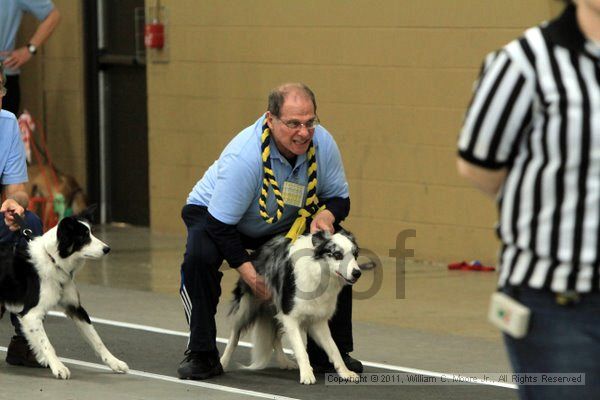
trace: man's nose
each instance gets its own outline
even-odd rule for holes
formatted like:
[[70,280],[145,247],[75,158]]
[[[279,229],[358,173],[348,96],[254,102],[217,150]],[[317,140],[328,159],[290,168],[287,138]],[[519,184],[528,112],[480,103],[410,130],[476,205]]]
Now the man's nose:
[[300,135],[304,137],[306,137],[310,135],[310,131],[303,125],[301,125],[299,131],[298,130],[298,135]]

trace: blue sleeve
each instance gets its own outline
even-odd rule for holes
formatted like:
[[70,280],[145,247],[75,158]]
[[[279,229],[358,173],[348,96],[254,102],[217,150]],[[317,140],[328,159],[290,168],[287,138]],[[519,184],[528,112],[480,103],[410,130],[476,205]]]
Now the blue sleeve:
[[40,21],[44,20],[55,7],[51,0],[20,0],[19,3],[21,9],[32,14]]
[[251,165],[239,155],[231,154],[227,154],[219,159],[218,164],[217,178],[213,194],[209,203],[208,208],[209,213],[220,222],[231,225],[235,225],[239,222],[250,206],[251,203],[258,194],[259,176],[259,170]]
[[25,150],[24,145],[21,139],[16,119],[13,118],[10,125],[10,135],[8,157],[4,171],[1,172],[1,184],[4,185],[24,183],[28,181]]
[[340,152],[336,143],[331,135],[327,131],[320,141],[317,151],[318,170],[317,175],[318,180],[317,193],[319,199],[327,199],[335,197],[345,198],[349,198],[349,188],[344,169]]

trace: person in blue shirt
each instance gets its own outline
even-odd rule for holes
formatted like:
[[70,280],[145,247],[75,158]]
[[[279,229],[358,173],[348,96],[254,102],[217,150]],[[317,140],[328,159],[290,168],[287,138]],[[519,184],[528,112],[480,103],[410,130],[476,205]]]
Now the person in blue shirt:
[[[185,255],[181,268],[181,282],[180,293],[191,332],[185,356],[177,371],[180,379],[204,379],[223,373],[216,344],[215,316],[220,294],[222,273],[218,270],[224,259],[249,284],[258,298],[268,300],[271,294],[262,277],[256,273],[246,249],[255,249],[276,235],[288,232],[299,215],[299,210],[306,209],[313,198],[318,199],[318,205],[327,207],[319,212],[311,212],[310,232],[325,230],[333,233],[349,213],[350,205],[348,186],[339,150],[330,133],[319,123],[315,96],[311,89],[300,83],[286,83],[273,90],[268,98],[268,111],[234,137],[215,162],[193,188],[181,213],[188,233]],[[363,368],[361,362],[348,355],[353,349],[351,316],[352,304],[351,287],[347,286],[339,295],[337,312],[330,322],[332,335],[349,369],[361,373]],[[315,372],[335,372],[324,352],[309,338],[307,350]],[[317,185],[311,185],[316,175]]]
[[[19,80],[20,68],[30,60],[36,53],[38,49],[51,35],[60,21],[60,14],[51,0],[2,0],[0,4],[0,59],[6,70],[7,79],[5,85],[10,93],[5,102],[4,108],[18,115],[20,104],[20,87]],[[17,47],[16,43],[17,33],[21,24],[22,16],[25,12],[30,13],[41,22],[27,43]]]
[[[5,199],[0,206],[0,212],[3,216],[0,220],[0,243],[26,246],[25,238],[19,234],[19,227],[14,218],[15,213],[23,216],[27,227],[32,230],[33,235],[42,235],[42,223],[38,216],[26,209],[29,199],[24,184],[28,180],[24,145],[21,139],[17,121],[15,115],[8,111],[2,109],[2,103],[7,91],[4,85],[5,81],[2,67],[0,64],[0,183],[2,190],[2,198]],[[39,366],[20,329],[20,325],[15,315],[11,313],[11,320],[15,328],[16,333],[8,347],[6,360],[9,364],[30,366],[35,367]]]

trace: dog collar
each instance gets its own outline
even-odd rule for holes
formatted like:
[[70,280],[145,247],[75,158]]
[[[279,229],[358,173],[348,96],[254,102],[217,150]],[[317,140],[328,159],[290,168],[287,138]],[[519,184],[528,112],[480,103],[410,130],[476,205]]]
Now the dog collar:
[[66,275],[71,277],[72,279],[72,274],[67,273],[64,269],[60,267],[60,266],[56,261],[54,257],[46,250],[45,251],[47,255],[50,259],[53,264],[61,271]]
[[47,256],[50,258],[51,262],[57,266],[58,266],[53,256],[47,251],[46,252]]

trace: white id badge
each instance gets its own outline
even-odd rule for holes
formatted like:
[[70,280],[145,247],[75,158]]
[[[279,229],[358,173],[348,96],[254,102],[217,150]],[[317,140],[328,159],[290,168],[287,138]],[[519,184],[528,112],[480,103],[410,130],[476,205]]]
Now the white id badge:
[[504,332],[516,339],[522,338],[526,336],[528,331],[530,315],[531,313],[530,309],[504,293],[498,292],[492,293],[488,316],[490,322]]
[[283,200],[285,204],[301,208],[304,206],[304,198],[305,186],[289,181],[285,181],[283,187]]

